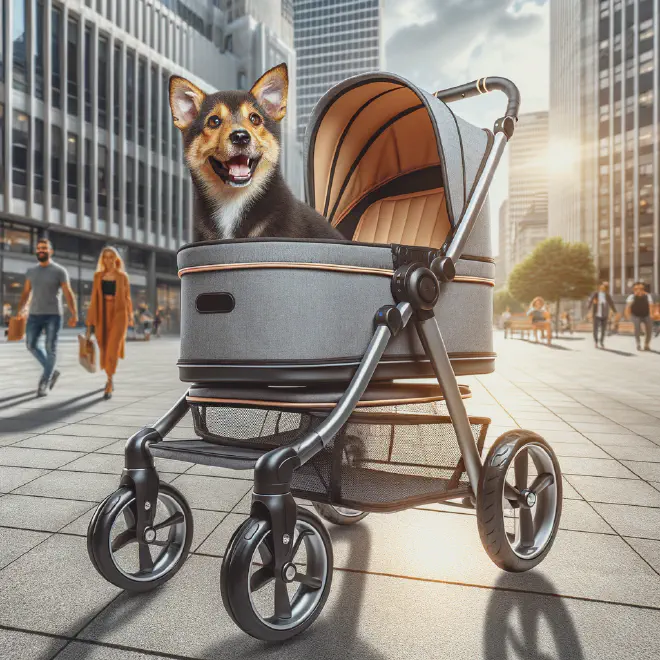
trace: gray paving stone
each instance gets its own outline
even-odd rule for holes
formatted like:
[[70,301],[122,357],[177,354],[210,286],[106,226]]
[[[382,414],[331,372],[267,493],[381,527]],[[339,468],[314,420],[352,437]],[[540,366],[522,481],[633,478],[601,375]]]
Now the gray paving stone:
[[610,459],[575,457],[561,457],[559,462],[563,474],[570,475],[584,475],[633,479],[637,478],[636,474],[632,472],[616,460]]
[[660,481],[660,463],[648,463],[640,461],[623,461],[628,468],[644,480],[651,481]]
[[3,497],[1,501],[0,512],[0,525],[28,529],[54,532],[70,522],[92,507],[91,503],[49,498],[14,495],[10,494]]
[[37,478],[42,475],[46,474],[49,470],[20,467],[16,467],[0,466],[0,493],[8,493],[22,485]]
[[0,572],[0,601],[4,605],[0,610],[0,624],[73,637],[104,607],[121,591],[107,582],[95,570],[88,558],[85,540],[74,536],[54,535]]
[[614,504],[607,504],[593,503],[594,508],[620,535],[656,539],[660,540],[660,509],[641,506],[633,506]]
[[633,447],[607,446],[606,450],[614,459],[648,463],[660,463],[660,447]]
[[42,434],[22,441],[13,446],[41,449],[56,450],[65,450],[81,452],[90,452],[112,443],[114,439],[89,437],[89,436],[82,437],[70,435],[50,434]]
[[655,540],[635,538],[626,538],[627,542],[660,574],[660,540]]
[[635,480],[601,477],[569,475],[565,477],[584,498],[591,502],[597,502],[646,506],[655,506],[660,507],[660,493],[644,482]]
[[12,446],[0,448],[0,465],[20,467],[43,468],[54,469],[72,461],[83,455],[79,452],[57,451],[22,448]]
[[610,534],[615,534],[614,530],[608,524],[594,509],[588,502],[582,500],[564,499],[560,524],[560,529]]
[[606,459],[611,458],[608,453],[591,442],[586,441],[583,443],[550,443],[553,449],[560,460],[564,457],[588,458],[599,459]]
[[658,448],[658,446],[649,440],[640,436],[628,433],[600,433],[584,432],[584,436],[596,443],[599,446],[606,448],[611,445],[616,446],[621,446],[631,448]]
[[[102,473],[106,474],[119,475],[124,467],[124,453],[122,450],[121,454],[114,454],[92,453],[86,455],[65,466],[64,470]],[[193,464],[184,462],[165,459],[155,458],[154,462],[158,472],[180,474],[186,471]]]
[[248,515],[229,513],[215,530],[197,549],[198,552],[211,555],[219,556],[223,556],[230,538],[239,526],[247,519]]
[[118,480],[117,476],[93,473],[56,470],[45,475],[16,490],[15,494],[28,495],[33,495],[74,500],[83,500],[91,502],[100,502],[117,487]]
[[0,657],[6,660],[51,660],[57,653],[67,642],[63,639],[48,636],[3,629],[0,629]]
[[251,483],[241,480],[218,477],[192,476],[185,474],[173,479],[173,484],[187,499],[192,508],[229,512],[251,488]]
[[563,496],[564,500],[570,499],[571,500],[575,499],[576,500],[583,500],[582,496],[575,490],[567,480],[565,476],[563,476]]
[[45,533],[19,529],[3,528],[0,531],[0,570],[28,551],[50,535]]
[[57,660],[169,660],[166,657],[149,653],[149,654],[104,646],[97,645],[90,643],[75,641],[67,646],[57,657]]

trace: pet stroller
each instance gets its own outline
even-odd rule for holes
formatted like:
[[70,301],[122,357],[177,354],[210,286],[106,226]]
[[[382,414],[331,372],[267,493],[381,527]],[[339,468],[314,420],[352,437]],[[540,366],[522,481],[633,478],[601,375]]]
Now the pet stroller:
[[[324,525],[309,507],[293,499],[309,500],[320,517],[337,524],[355,524],[371,512],[393,512],[437,501],[476,509],[477,527],[486,552],[501,569],[520,572],[536,566],[549,552],[558,528],[562,503],[562,483],[559,465],[551,447],[536,433],[517,429],[500,436],[481,460],[489,419],[468,416],[464,403],[470,389],[457,383],[456,376],[490,373],[494,368],[491,325],[494,264],[491,258],[487,190],[518,116],[519,95],[514,84],[503,78],[487,78],[430,95],[397,75],[378,72],[352,77],[329,91],[315,107],[306,138],[307,201],[341,231],[347,240],[240,239],[197,243],[183,247],[177,255],[182,287],[180,377],[190,387],[165,416],[128,439],[119,489],[98,506],[88,528],[88,551],[102,577],[126,590],[147,591],[169,580],[184,564],[192,542],[193,515],[182,493],[158,479],[153,456],[236,470],[255,470],[250,515],[230,539],[222,564],[221,589],[226,610],[241,629],[262,640],[282,640],[298,634],[316,620],[327,599],[333,572],[332,544]],[[506,92],[508,108],[492,132],[472,126],[456,116],[445,103],[494,90]],[[168,440],[165,436],[191,411],[195,438]],[[418,381],[433,376],[433,385]]]

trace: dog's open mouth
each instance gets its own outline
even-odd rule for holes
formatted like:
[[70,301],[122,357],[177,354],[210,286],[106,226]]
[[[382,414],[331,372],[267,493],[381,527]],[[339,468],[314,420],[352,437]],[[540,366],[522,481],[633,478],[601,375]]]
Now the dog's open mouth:
[[251,181],[252,177],[260,158],[250,158],[245,155],[238,155],[224,162],[212,157],[209,160],[211,166],[216,174],[226,183],[235,187],[242,187],[248,185]]

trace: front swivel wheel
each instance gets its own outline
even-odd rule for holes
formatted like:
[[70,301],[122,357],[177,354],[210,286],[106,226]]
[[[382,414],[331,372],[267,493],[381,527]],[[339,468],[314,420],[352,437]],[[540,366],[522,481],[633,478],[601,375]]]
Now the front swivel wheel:
[[187,557],[192,540],[193,530],[192,513],[185,499],[173,486],[160,482],[159,487],[157,506],[152,526],[145,531],[145,538],[138,542],[136,531],[136,494],[131,488],[121,487],[101,503],[91,519],[87,535],[88,553],[95,568],[109,582],[127,591],[142,592],[150,590],[166,582],[181,568]]
[[504,434],[498,438],[490,449],[482,470],[478,492],[476,512],[479,532],[483,546],[494,563],[504,570],[515,572],[527,571],[540,563],[550,551],[558,530],[562,507],[562,479],[558,460],[550,445],[540,436],[529,431],[515,430]]
[[269,520],[250,517],[235,531],[224,556],[221,574],[221,590],[225,608],[237,625],[245,632],[258,639],[266,641],[281,641],[295,636],[310,626],[320,613],[328,597],[332,579],[333,557],[331,541],[325,527],[313,514],[299,508],[290,558],[280,572],[274,569],[274,551],[271,527]]

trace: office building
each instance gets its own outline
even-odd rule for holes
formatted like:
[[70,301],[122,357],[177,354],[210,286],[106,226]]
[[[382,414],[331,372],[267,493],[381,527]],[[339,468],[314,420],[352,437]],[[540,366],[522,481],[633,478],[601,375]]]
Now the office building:
[[515,136],[508,147],[509,173],[507,250],[506,272],[510,273],[513,267],[528,255],[529,240],[520,240],[520,234],[523,230],[522,220],[531,215],[535,216],[534,224],[536,236],[541,215],[545,217],[545,233],[547,237],[548,195],[548,112],[534,112],[520,115]]
[[297,62],[297,86],[298,138],[302,143],[310,114],[317,101],[333,86],[349,77],[360,73],[381,70],[383,62],[383,53],[380,0],[293,0],[294,40]]
[[[55,247],[57,260],[68,269],[84,320],[97,258],[104,244],[116,245],[124,256],[132,285],[133,302],[166,309],[165,329],[178,330],[180,285],[176,272],[176,248],[192,239],[192,192],[190,178],[183,161],[181,138],[171,119],[167,83],[172,74],[184,76],[206,91],[246,87],[254,52],[234,53],[226,0],[2,0],[0,11],[0,301],[4,313],[15,313],[27,268],[33,264],[36,238],[47,233]],[[254,31],[263,31],[256,21]]]
[[[551,13],[551,32],[580,35],[574,49],[580,64],[572,77],[571,90],[582,90],[583,102],[574,107],[571,121],[580,128],[580,153],[579,201],[575,210],[561,218],[561,210],[551,201],[552,226],[579,225],[583,227],[581,237],[592,245],[597,261],[600,279],[609,281],[611,292],[618,295],[626,294],[635,280],[643,279],[656,294],[660,288],[660,172],[658,124],[660,120],[659,101],[659,59],[660,3],[656,0],[591,0],[585,3],[581,12]],[[566,75],[566,68],[551,65],[551,78],[554,85]],[[564,186],[563,195],[575,198],[576,194]],[[558,113],[558,103],[553,103],[551,94],[551,113]],[[573,5],[566,0],[566,8]]]
[[509,228],[508,219],[508,200],[504,200],[500,206],[499,213],[498,230],[498,256],[496,260],[496,274],[495,279],[497,288],[502,288],[506,286],[508,275],[506,267],[507,261],[507,254],[509,242],[507,233]]

